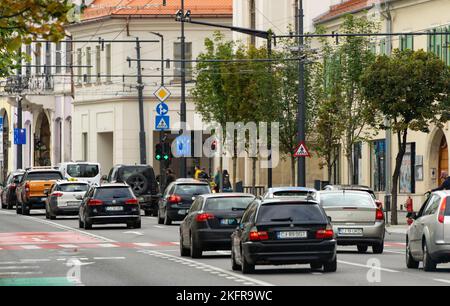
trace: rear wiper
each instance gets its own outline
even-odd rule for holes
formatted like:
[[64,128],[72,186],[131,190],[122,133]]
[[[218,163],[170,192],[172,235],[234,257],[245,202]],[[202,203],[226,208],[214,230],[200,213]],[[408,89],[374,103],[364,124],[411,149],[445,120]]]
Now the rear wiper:
[[234,207],[233,206],[232,211],[243,211],[247,209],[244,208]]
[[290,217],[286,218],[272,219],[270,220],[272,221],[276,221],[274,222],[280,221],[280,222],[284,221],[288,221],[292,222],[294,220]]

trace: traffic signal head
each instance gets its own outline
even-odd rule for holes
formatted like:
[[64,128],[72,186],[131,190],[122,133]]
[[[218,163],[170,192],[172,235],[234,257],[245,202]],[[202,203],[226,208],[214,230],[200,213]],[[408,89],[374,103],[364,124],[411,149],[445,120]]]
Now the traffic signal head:
[[161,144],[156,144],[155,153],[155,159],[159,161],[163,159],[163,148]]

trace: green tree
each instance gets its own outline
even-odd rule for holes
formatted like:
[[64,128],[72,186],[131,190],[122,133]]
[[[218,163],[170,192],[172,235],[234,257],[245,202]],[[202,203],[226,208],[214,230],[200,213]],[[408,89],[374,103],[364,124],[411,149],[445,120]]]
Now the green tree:
[[[364,97],[370,104],[372,109],[378,110],[378,114],[388,119],[391,123],[392,132],[396,133],[399,150],[396,157],[392,188],[392,224],[397,224],[397,197],[400,169],[407,145],[407,137],[410,130],[428,133],[430,126],[435,125],[440,126],[449,119],[450,103],[449,99],[450,89],[450,72],[448,67],[438,58],[434,54],[425,52],[423,50],[415,51],[407,50],[403,51],[395,50],[392,57],[380,56],[367,70],[362,79]],[[386,129],[383,125],[379,127]],[[383,122],[377,120],[374,122]]]

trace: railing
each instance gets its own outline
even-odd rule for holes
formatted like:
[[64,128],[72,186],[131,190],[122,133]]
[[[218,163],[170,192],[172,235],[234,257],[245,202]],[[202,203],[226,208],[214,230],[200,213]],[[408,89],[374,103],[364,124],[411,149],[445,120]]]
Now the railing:
[[265,193],[266,187],[264,186],[254,186],[256,187],[248,186],[244,186],[243,189],[244,193],[248,193],[252,194],[256,196],[261,196]]

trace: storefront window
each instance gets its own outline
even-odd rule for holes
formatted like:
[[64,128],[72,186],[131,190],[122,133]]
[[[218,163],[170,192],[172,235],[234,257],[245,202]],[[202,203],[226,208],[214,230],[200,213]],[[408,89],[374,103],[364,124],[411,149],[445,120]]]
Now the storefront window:
[[399,188],[399,192],[405,194],[415,193],[415,177],[414,173],[415,157],[415,143],[409,143],[406,147],[406,151],[402,161],[402,164],[400,169]]
[[386,172],[385,153],[386,149],[385,144],[385,139],[381,140],[377,140],[372,143],[371,161],[372,167],[372,186],[374,191],[378,192],[385,191]]

